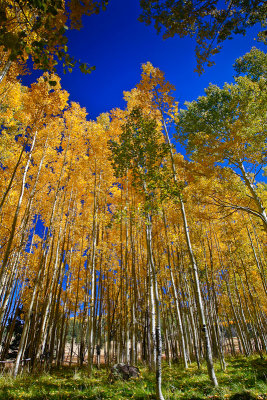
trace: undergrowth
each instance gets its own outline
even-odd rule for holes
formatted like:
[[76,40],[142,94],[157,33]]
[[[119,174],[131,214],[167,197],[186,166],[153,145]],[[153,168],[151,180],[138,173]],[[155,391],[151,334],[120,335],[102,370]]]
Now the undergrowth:
[[[86,369],[81,369],[66,367],[54,369],[47,373],[31,375],[26,373],[19,376],[15,379],[8,375],[3,374],[0,378],[0,399],[7,400],[23,399],[38,400],[63,400],[67,399],[78,400],[84,399],[91,400],[151,400],[155,399],[154,375],[145,368],[140,367],[141,375],[137,380],[109,382],[109,372],[103,368],[99,370],[94,369],[89,378]],[[166,400],[200,400],[204,399],[215,400],[267,400],[267,360],[262,360],[258,357],[254,356],[248,358],[242,357],[227,359],[227,368],[225,372],[221,371],[219,365],[216,363],[216,372],[219,384],[219,388],[214,389],[209,380],[205,365],[199,371],[193,363],[186,371],[180,366],[175,365],[171,368],[164,364],[163,369],[163,393]]]

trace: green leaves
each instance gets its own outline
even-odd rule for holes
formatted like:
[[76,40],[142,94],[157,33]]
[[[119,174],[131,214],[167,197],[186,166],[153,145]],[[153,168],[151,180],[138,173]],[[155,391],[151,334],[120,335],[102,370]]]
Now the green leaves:
[[113,141],[109,143],[113,156],[112,163],[117,176],[122,177],[131,172],[133,179],[132,183],[140,192],[145,193],[146,198],[150,203],[154,201],[154,195],[157,189],[161,186],[165,176],[166,169],[164,159],[168,153],[168,147],[163,141],[161,132],[155,120],[143,115],[139,108],[135,108],[128,117],[124,125],[118,142]]
[[95,70],[95,66],[90,66],[86,63],[81,63],[79,66],[80,71],[85,74],[89,74],[90,73],[94,70]]
[[264,75],[266,71],[267,61],[265,54],[254,49],[242,58],[238,59],[235,65],[237,72],[248,72],[247,76],[236,78],[236,84],[225,84],[222,89],[214,85],[210,85],[205,91],[206,95],[198,98],[198,100],[187,104],[187,109],[180,112],[177,128],[177,138],[187,146],[187,151],[192,154],[195,159],[212,163],[227,161],[234,164],[240,162],[240,160],[252,163],[261,164],[263,155],[266,150],[266,137],[267,127],[266,123],[267,101],[267,87]]
[[261,78],[267,79],[267,54],[260,50],[255,47],[253,47],[250,52],[246,53],[244,56],[237,59],[234,65],[234,68],[238,76],[244,74],[248,76],[252,81],[257,81]]

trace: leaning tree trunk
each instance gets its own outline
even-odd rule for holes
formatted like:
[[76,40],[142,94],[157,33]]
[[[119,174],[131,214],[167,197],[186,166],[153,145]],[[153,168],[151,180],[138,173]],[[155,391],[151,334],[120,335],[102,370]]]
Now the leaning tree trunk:
[[[189,228],[188,224],[183,200],[181,195],[179,192],[178,197],[183,223],[187,246],[188,251],[193,272],[196,293],[199,315],[203,333],[206,353],[206,359],[208,371],[211,380],[214,386],[218,386],[218,384],[214,369],[212,355],[211,346],[207,329],[202,297],[199,278],[198,270],[191,243]],[[164,118],[162,110],[161,111],[166,142],[169,148],[169,154],[170,154],[174,183],[178,184],[177,176],[175,166],[172,147],[171,144],[167,127]]]

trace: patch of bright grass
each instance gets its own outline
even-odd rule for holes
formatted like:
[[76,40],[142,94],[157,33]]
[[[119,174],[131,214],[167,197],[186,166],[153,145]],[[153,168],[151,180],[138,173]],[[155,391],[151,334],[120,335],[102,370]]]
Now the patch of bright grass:
[[[0,376],[0,400],[63,400],[67,399],[78,400],[84,399],[91,400],[155,400],[155,391],[154,374],[141,367],[141,377],[130,381],[123,381],[119,380],[113,383],[109,382],[109,373],[103,368],[99,370],[94,370],[89,378],[86,369],[64,367],[58,369],[54,369],[49,373],[44,373],[37,375],[24,374],[15,379],[7,375]],[[171,368],[166,365],[163,366],[163,376],[162,383],[165,400],[255,400],[267,400],[267,361],[255,356],[247,358],[242,357],[227,359],[227,370],[224,372],[220,370],[219,364],[216,364],[216,372],[220,388],[214,388],[210,382],[204,364],[199,371],[193,363],[186,371],[179,366],[175,365]]]

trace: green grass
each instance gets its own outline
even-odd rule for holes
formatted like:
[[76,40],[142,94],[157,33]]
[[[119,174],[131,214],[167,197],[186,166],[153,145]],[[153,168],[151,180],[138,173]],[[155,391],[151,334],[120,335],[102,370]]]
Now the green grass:
[[[89,378],[86,373],[86,369],[80,370],[73,368],[64,367],[59,369],[55,369],[50,372],[37,375],[22,375],[14,379],[7,375],[0,376],[0,399],[11,400],[25,399],[44,400],[48,399],[55,400],[71,399],[76,400],[86,399],[91,400],[128,400],[133,399],[138,400],[155,399],[154,375],[145,368],[141,368],[142,373],[140,378],[134,380],[110,382],[108,377],[109,373],[105,369],[94,370]],[[198,400],[202,399],[219,400],[243,400],[262,399],[267,400],[267,360],[262,360],[257,356],[247,358],[241,357],[228,359],[226,372],[220,371],[219,365],[216,364],[216,371],[220,387],[215,390],[209,381],[205,366],[199,371],[194,363],[185,372],[180,366],[174,366],[170,368],[165,364],[163,368],[163,393],[166,400]]]

